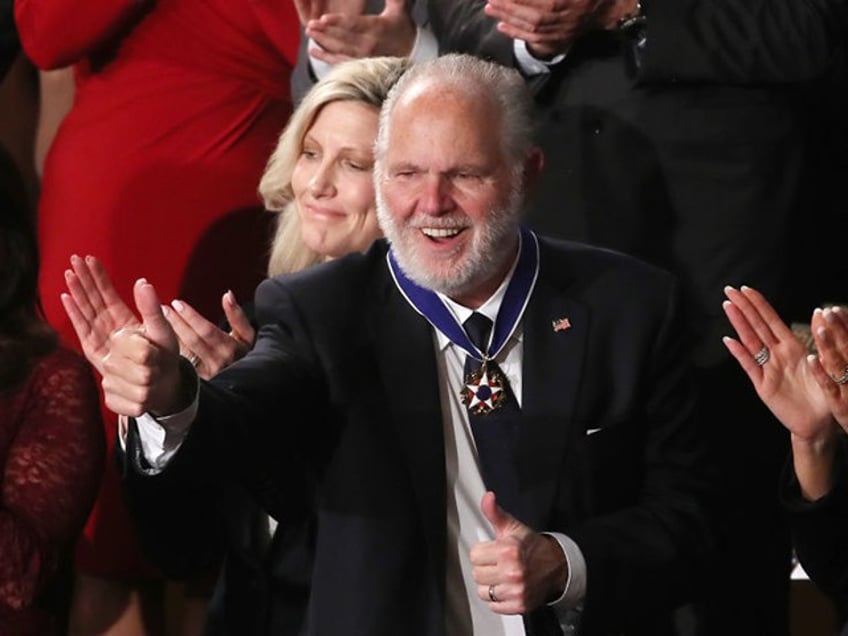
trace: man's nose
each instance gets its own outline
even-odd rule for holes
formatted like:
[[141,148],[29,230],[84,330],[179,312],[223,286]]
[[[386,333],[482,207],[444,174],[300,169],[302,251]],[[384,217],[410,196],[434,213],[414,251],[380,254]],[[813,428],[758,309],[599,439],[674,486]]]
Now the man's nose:
[[420,203],[422,211],[432,215],[442,214],[451,210],[453,206],[450,183],[445,175],[437,174],[427,174],[424,179]]

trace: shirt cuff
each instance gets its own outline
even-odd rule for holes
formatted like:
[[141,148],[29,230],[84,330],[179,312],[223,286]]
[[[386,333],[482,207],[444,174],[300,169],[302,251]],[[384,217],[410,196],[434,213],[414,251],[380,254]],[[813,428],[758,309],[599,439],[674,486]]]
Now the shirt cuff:
[[[333,67],[333,65],[318,59],[309,54],[308,55],[309,63],[315,78],[319,81],[327,75]],[[307,53],[312,47],[321,48],[320,45],[311,38],[309,38],[307,45]]]
[[412,49],[408,57],[414,63],[419,63],[428,61],[438,57],[438,43],[435,36],[429,28],[418,26],[416,32],[416,38]]
[[582,603],[585,597],[587,582],[586,562],[581,550],[573,540],[562,533],[552,532],[541,533],[550,536],[555,539],[560,546],[565,556],[568,570],[568,576],[562,595],[548,604],[555,612],[565,635],[570,634],[579,622],[579,615],[582,609]]
[[566,58],[567,51],[556,56],[549,60],[541,60],[533,56],[528,50],[526,41],[515,39],[513,43],[514,56],[520,69],[525,76],[530,76],[550,73],[553,66],[558,64]]
[[[168,463],[181,446],[191,426],[197,415],[199,400],[199,382],[198,389],[191,404],[184,410],[168,416],[155,417],[148,413],[144,413],[136,419],[140,443],[143,455],[151,468],[151,473],[155,474],[165,469]],[[123,431],[121,437],[125,438]],[[121,443],[125,446],[125,440]]]

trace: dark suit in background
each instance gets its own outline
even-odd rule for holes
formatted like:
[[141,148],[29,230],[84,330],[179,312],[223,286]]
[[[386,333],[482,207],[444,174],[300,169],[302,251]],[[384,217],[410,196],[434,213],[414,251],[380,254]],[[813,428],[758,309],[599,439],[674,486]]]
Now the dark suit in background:
[[[315,561],[307,620],[309,635],[442,636],[445,631],[446,488],[443,425],[432,327],[401,297],[387,270],[384,244],[377,243],[366,255],[354,255],[293,275],[264,282],[256,295],[260,334],[252,353],[201,386],[200,411],[180,451],[159,477],[146,477],[135,437],[130,435],[126,483],[131,499],[165,507],[182,505],[161,486],[166,479],[201,481],[222,473],[247,485],[284,526],[306,514],[315,513]],[[523,503],[532,528],[565,532],[578,543],[586,559],[589,579],[582,634],[660,634],[661,614],[691,595],[713,553],[708,510],[713,492],[702,432],[693,413],[683,332],[671,277],[620,255],[581,246],[542,242],[540,276],[523,320],[522,434],[517,451]],[[531,620],[528,634],[560,634],[547,620],[542,628]],[[554,331],[552,320],[569,317],[570,329]],[[550,612],[544,607],[533,616],[542,619]]]
[[[681,276],[691,313],[691,333],[702,392],[702,410],[726,449],[721,465],[728,478],[728,545],[720,579],[713,582],[714,598],[701,618],[703,630],[717,634],[786,633],[789,539],[776,496],[776,485],[787,449],[785,434],[751,392],[747,381],[723,349],[720,339],[729,329],[721,310],[723,285],[750,284],[775,299],[782,315],[806,320],[812,307],[823,301],[823,272],[808,267],[823,260],[798,250],[807,227],[823,218],[820,202],[819,175],[809,174],[810,160],[822,151],[811,134],[812,103],[822,94],[822,84],[844,69],[846,8],[840,0],[788,1],[642,0],[648,18],[645,45],[606,31],[583,34],[549,75],[528,79],[540,110],[541,140],[547,162],[529,221],[545,233],[617,248],[664,267]],[[512,41],[496,31],[494,21],[482,14],[483,1],[430,0],[430,20],[443,51],[464,51],[514,66]]]

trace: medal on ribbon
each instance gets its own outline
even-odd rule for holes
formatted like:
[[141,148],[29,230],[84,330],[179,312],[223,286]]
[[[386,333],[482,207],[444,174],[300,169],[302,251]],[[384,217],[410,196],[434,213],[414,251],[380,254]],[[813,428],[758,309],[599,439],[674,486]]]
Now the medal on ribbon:
[[480,367],[465,377],[465,385],[461,392],[461,400],[471,413],[478,415],[485,415],[501,407],[507,397],[508,380],[496,365],[490,365],[485,360]]
[[475,346],[453,314],[436,293],[419,285],[406,276],[398,264],[390,248],[387,257],[388,266],[395,285],[409,304],[435,328],[474,359],[481,362],[480,368],[465,377],[460,392],[461,401],[473,414],[484,415],[500,407],[508,397],[509,383],[503,372],[494,361],[516,329],[529,301],[538,276],[539,266],[539,249],[537,237],[529,230],[522,227],[520,231],[519,252],[512,278],[507,288],[493,327],[488,350],[483,352]]

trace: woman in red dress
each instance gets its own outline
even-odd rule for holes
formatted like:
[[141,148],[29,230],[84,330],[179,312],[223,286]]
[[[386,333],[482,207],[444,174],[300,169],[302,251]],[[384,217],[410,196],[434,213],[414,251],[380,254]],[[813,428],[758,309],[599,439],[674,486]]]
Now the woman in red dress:
[[[267,263],[268,224],[255,190],[265,162],[291,110],[288,84],[298,45],[298,17],[291,2],[275,0],[105,0],[75,3],[69,0],[16,0],[16,18],[25,51],[41,69],[75,64],[78,85],[74,106],[60,127],[45,164],[39,214],[39,237],[42,260],[40,290],[47,318],[68,345],[79,346],[58,297],[64,286],[63,273],[71,253],[97,253],[125,295],[141,271],[145,273],[166,298],[181,297],[214,316],[222,286],[231,288],[237,296],[251,293]],[[97,504],[78,547],[77,568],[89,580],[130,581],[155,575],[141,560],[126,510],[121,502],[116,467],[109,460]],[[94,613],[103,616],[110,597],[108,588],[100,587]],[[105,418],[110,449],[114,442],[116,419]],[[125,588],[116,588],[115,613],[123,601]],[[85,616],[86,601],[82,597],[79,608]]]
[[60,573],[68,567],[74,544],[94,500],[102,469],[104,443],[96,385],[87,363],[76,354],[56,346],[55,334],[39,317],[36,311],[38,259],[32,216],[24,201],[23,188],[11,160],[0,150],[0,338],[0,634],[44,636],[64,633],[66,591]]

